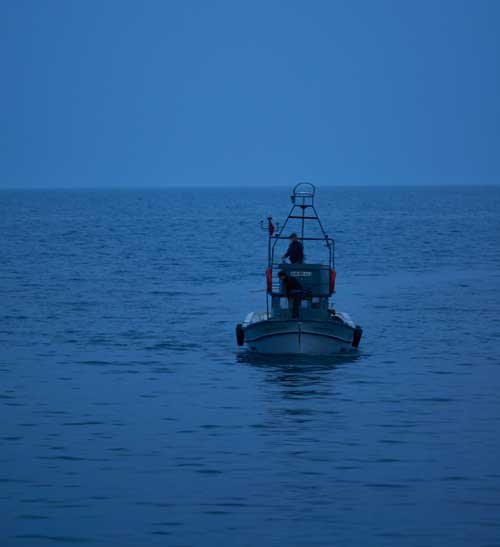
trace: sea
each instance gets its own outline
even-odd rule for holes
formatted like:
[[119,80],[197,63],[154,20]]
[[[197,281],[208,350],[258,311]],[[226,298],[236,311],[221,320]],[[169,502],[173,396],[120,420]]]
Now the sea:
[[267,216],[282,224],[290,208],[289,188],[220,188],[100,190],[0,191],[0,543],[1,547],[62,546],[281,546],[423,546],[500,547],[500,186],[427,187],[320,187],[316,195],[317,210],[329,235],[335,238],[337,281],[332,306],[348,313],[365,331],[358,352],[339,358],[252,355],[236,345],[235,327],[251,311],[265,309],[265,270],[267,263]]

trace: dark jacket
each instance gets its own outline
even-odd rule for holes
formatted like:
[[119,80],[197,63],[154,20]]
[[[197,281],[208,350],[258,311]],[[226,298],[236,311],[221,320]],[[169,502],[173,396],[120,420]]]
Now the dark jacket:
[[298,263],[303,263],[303,247],[301,243],[297,240],[292,242],[291,242],[285,255],[285,258],[289,257],[291,264]]
[[302,290],[302,286],[295,278],[291,277],[287,277],[284,281],[283,279],[283,285],[285,289],[286,293],[287,296],[291,296],[294,292],[295,291],[300,291]]

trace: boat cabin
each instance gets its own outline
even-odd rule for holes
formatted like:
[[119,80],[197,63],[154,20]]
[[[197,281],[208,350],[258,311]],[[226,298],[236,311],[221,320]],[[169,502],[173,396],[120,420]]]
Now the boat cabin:
[[[329,298],[333,292],[334,272],[329,266],[320,264],[290,264],[284,263],[279,265],[280,271],[284,271],[288,277],[296,279],[302,287],[302,292],[298,294],[299,302],[299,317],[304,319],[319,320],[326,320],[329,315]],[[287,298],[286,289],[280,280],[271,293],[271,318],[280,319],[292,318],[293,302],[293,297]]]

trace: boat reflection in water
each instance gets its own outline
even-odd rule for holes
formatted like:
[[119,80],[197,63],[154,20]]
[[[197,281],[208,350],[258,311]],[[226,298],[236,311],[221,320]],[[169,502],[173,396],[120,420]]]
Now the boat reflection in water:
[[332,377],[336,369],[354,364],[363,357],[359,352],[344,355],[332,356],[278,355],[267,355],[246,351],[236,354],[237,363],[249,365],[266,372],[265,381],[279,385],[284,388],[283,397],[296,399],[303,398],[312,398],[331,397]]

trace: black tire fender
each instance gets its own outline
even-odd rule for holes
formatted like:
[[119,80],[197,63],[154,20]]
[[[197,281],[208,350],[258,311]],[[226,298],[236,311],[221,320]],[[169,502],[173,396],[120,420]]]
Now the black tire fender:
[[243,346],[245,337],[244,330],[242,324],[237,324],[236,329],[236,338],[238,346]]
[[358,325],[357,325],[353,333],[353,339],[352,346],[356,349],[359,345],[363,332],[362,328]]

